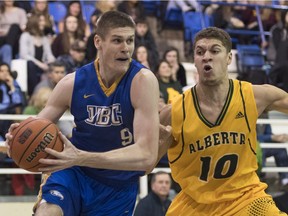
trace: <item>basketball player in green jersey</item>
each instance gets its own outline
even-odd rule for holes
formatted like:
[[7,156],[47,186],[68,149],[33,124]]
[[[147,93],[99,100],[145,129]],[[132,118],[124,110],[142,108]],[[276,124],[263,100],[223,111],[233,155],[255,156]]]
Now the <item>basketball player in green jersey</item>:
[[171,136],[165,140],[169,130],[161,132],[162,138],[160,149],[163,155],[168,148],[168,156],[173,179],[180,184],[182,190],[173,201],[166,216],[221,216],[269,216],[286,215],[277,208],[270,195],[265,193],[267,185],[261,182],[256,173],[257,168],[256,147],[256,122],[259,115],[264,111],[276,110],[288,113],[288,94],[280,89],[270,85],[253,85],[247,82],[229,79],[227,69],[232,60],[231,47],[231,37],[224,31],[214,27],[210,27],[199,32],[196,36],[194,42],[194,62],[199,74],[199,83],[176,98],[171,105],[163,108],[160,115],[162,125],[171,125]]

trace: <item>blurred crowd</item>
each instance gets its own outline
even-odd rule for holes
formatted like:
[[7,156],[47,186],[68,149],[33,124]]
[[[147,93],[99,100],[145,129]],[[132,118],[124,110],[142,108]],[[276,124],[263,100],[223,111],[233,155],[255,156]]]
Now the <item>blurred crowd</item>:
[[[279,6],[288,6],[288,1],[228,0],[222,2],[229,4],[218,4],[213,0],[208,4],[202,4],[198,1],[192,0],[151,1],[150,4],[157,2],[158,12],[152,13],[147,10],[147,1],[134,0],[122,1],[111,0],[99,1],[54,1],[40,0],[22,1],[2,0],[0,5],[0,114],[38,114],[45,105],[51,91],[66,74],[71,73],[88,62],[94,61],[97,56],[97,51],[94,45],[95,28],[97,20],[102,13],[112,10],[117,10],[129,14],[136,22],[135,49],[133,57],[155,73],[159,81],[160,103],[167,104],[177,95],[182,94],[182,89],[188,85],[186,75],[186,71],[182,63],[185,59],[180,59],[180,52],[184,51],[187,58],[192,49],[190,41],[185,41],[185,47],[161,47],[161,53],[156,38],[161,36],[162,28],[167,20],[167,12],[172,9],[180,10],[183,15],[192,11],[201,12],[206,15],[212,17],[213,25],[220,28],[230,30],[244,30],[259,31],[259,24],[255,8],[248,5],[261,5],[260,14],[264,31],[270,32],[269,36],[265,36],[264,40],[259,35],[241,34],[231,34],[234,44],[256,44],[260,46],[267,60],[272,65],[270,81],[288,91],[288,73],[285,73],[288,68],[288,36],[287,32],[288,26],[288,9],[276,9],[272,7],[263,7],[275,4]],[[11,68],[13,59],[22,59],[27,61],[27,82],[28,89],[24,92],[17,81],[17,76],[21,71],[14,72]],[[22,181],[26,182],[29,188],[33,188],[34,180],[25,176],[13,178],[12,186],[15,194],[19,195],[23,194],[23,184],[18,183]],[[0,120],[0,139],[4,139],[5,134],[12,121],[6,121]],[[69,122],[59,126],[69,138],[74,123]],[[149,22],[151,16],[157,20],[157,29],[153,29]],[[61,5],[58,10],[49,11],[49,4],[56,4]],[[88,17],[84,5],[88,4],[92,10]],[[59,20],[57,14],[64,12],[63,18]],[[167,164],[165,157],[160,163]],[[184,36],[178,39],[184,41]]]

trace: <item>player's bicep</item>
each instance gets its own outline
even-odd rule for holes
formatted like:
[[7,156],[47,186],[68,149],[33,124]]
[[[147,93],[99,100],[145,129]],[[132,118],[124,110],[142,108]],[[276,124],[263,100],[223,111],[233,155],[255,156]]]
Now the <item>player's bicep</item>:
[[265,110],[267,111],[274,110],[280,111],[283,112],[288,113],[288,94],[284,91],[283,90],[271,85],[253,85],[253,90],[258,111],[259,115]]
[[159,91],[158,82],[154,74],[148,71],[144,71],[144,73],[139,72],[133,80],[131,92],[131,98],[132,104],[135,110],[134,121],[134,136],[135,142],[140,141],[138,142],[146,147],[152,146],[158,143],[159,133],[159,120],[158,109]]

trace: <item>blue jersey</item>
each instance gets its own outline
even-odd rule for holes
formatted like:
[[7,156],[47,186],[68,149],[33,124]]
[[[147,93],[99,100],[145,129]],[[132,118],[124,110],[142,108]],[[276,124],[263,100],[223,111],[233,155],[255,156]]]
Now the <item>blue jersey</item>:
[[[74,86],[71,105],[71,112],[74,117],[76,126],[73,131],[71,142],[79,149],[91,152],[104,152],[116,149],[123,148],[128,145],[134,144],[133,132],[134,110],[131,101],[130,94],[132,81],[135,76],[144,66],[132,59],[128,71],[117,81],[108,88],[103,85],[97,67],[97,61],[91,63],[82,67],[76,71]],[[125,184],[132,181],[138,181],[138,177],[145,173],[141,171],[125,171],[101,169],[82,167],[81,168],[85,174],[101,182],[116,185]]]

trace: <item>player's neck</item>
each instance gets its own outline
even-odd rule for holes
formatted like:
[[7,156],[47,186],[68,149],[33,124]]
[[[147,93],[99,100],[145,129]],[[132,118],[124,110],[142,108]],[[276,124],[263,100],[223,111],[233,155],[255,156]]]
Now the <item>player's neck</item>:
[[196,86],[197,96],[199,100],[204,102],[205,101],[216,102],[220,103],[225,101],[226,100],[229,89],[229,81],[228,78],[226,82],[226,80],[216,85],[210,85],[200,84]]
[[105,86],[107,88],[108,88],[114,84],[116,82],[122,77],[124,73],[121,74],[112,72],[110,67],[105,67],[104,64],[100,64],[102,63],[98,60],[96,60],[96,70],[98,75],[102,82]]

